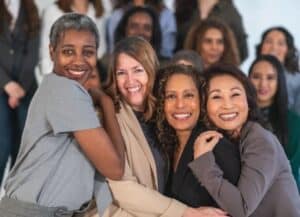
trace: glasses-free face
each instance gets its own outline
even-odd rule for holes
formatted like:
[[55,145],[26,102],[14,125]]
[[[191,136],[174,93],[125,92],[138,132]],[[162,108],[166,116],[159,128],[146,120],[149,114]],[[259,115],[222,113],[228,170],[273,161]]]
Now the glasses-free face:
[[152,19],[147,13],[139,12],[134,14],[128,19],[128,23],[126,29],[126,36],[140,36],[142,37],[149,42],[150,42],[152,37],[153,31],[153,26]]
[[53,71],[59,75],[69,78],[77,81],[83,85],[87,80],[89,76],[96,67],[96,55],[97,51],[96,46],[96,40],[94,36],[91,32],[87,31],[80,31],[72,29],[67,30],[61,35],[56,47],[50,46],[50,52],[51,58],[54,64]]
[[277,91],[278,80],[277,73],[275,69],[269,62],[265,61],[260,61],[255,64],[251,72],[249,77],[256,90],[257,94],[257,102],[259,107],[265,107],[269,106],[273,103],[275,95]]
[[206,68],[211,65],[220,61],[223,55],[225,47],[224,46],[224,40],[222,32],[218,29],[214,28],[210,28],[205,32],[202,41],[197,45],[199,46],[197,50],[202,58],[205,68]]
[[285,36],[282,32],[277,30],[273,30],[267,34],[262,44],[261,54],[267,54],[275,56],[279,61],[283,64],[288,51],[288,48]]
[[198,90],[194,82],[191,77],[184,74],[173,74],[167,82],[165,90],[164,111],[166,119],[171,127],[174,128],[177,133],[183,132],[191,132],[195,126],[199,118],[200,112],[200,99]]
[[117,87],[122,99],[124,99],[135,111],[139,111],[143,112],[145,108],[145,103],[147,96],[148,92],[147,87],[149,79],[148,75],[143,66],[136,60],[130,56],[124,53],[120,53],[117,59],[116,73],[116,77]]
[[241,82],[229,75],[221,75],[213,78],[209,81],[209,86],[207,104],[207,114],[210,120],[217,127],[226,131],[234,136],[238,136],[242,127],[246,121],[248,116],[249,109],[245,90]]

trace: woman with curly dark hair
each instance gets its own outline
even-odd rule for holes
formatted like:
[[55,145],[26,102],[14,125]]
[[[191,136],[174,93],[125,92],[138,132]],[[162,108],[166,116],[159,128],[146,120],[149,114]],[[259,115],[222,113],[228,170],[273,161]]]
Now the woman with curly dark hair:
[[28,0],[10,1],[0,0],[0,88],[0,151],[0,184],[4,172],[5,166],[9,156],[11,156],[12,164],[14,164],[18,151],[21,137],[29,104],[36,88],[36,84],[34,76],[34,68],[38,59],[39,33],[39,20],[37,8],[33,0]]
[[[199,134],[206,130],[203,120],[204,110],[202,106],[204,101],[203,94],[203,79],[194,67],[182,65],[172,65],[161,69],[159,72],[160,77],[157,80],[156,87],[154,88],[158,102],[157,103],[156,123],[158,131],[158,137],[164,151],[166,151],[170,160],[170,173],[167,191],[167,194],[193,207],[206,206],[220,207],[220,205],[211,197],[206,189],[202,186],[189,168],[189,164],[196,161],[194,154],[193,148]],[[240,169],[241,165],[238,148],[233,144],[224,138],[219,143],[214,150],[214,154],[217,160],[217,164],[223,169],[225,177],[234,185],[236,185],[240,175]]]
[[223,62],[236,65],[240,64],[239,57],[235,38],[232,32],[226,24],[221,21],[217,19],[208,19],[194,24],[191,28],[186,37],[184,47],[185,49],[189,49],[197,51],[201,57],[205,68],[206,68],[215,63]]
[[289,108],[294,111],[300,115],[300,79],[299,56],[299,52],[295,46],[294,39],[292,35],[286,28],[278,26],[279,27],[272,27],[266,30],[262,35],[261,42],[257,45],[256,52],[257,57],[261,55],[272,55],[276,57],[281,63],[284,66],[288,93],[288,98]]

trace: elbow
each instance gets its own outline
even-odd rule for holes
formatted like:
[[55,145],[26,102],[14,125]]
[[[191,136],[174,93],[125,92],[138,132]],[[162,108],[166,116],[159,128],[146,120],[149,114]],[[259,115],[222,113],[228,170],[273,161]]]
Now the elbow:
[[124,174],[124,163],[120,163],[118,167],[116,169],[112,170],[110,175],[108,177],[109,179],[116,180],[116,181],[121,180]]

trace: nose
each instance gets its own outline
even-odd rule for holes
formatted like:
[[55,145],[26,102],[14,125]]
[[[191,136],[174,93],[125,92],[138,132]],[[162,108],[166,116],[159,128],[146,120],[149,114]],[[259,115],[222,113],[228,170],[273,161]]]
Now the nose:
[[225,97],[223,100],[223,105],[222,103],[223,107],[223,108],[228,109],[232,108],[233,106],[232,99],[229,97]]
[[79,54],[75,55],[75,57],[73,63],[79,65],[83,64],[85,61],[85,59],[83,55]]
[[176,104],[176,108],[183,108],[184,106],[184,99],[182,97],[178,97],[177,99],[176,97],[176,103],[175,101]]

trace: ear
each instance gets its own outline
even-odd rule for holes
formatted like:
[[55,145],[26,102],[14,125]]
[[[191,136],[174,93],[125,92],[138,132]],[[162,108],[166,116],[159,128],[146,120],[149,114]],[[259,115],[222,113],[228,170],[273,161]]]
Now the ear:
[[49,50],[50,56],[52,61],[54,61],[54,57],[55,53],[54,55],[55,51],[55,49],[50,43],[49,46]]

